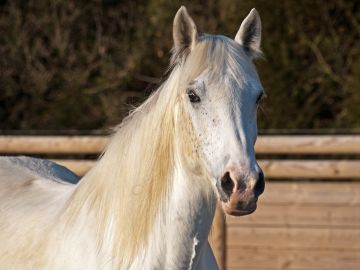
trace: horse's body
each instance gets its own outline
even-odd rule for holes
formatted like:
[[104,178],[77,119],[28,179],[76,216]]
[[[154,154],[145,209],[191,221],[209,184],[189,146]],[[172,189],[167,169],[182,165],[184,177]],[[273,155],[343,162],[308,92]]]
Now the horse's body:
[[248,214],[255,210],[257,198],[264,190],[263,175],[255,160],[253,147],[256,137],[256,105],[262,93],[262,89],[251,60],[260,53],[260,20],[254,9],[243,23],[234,41],[222,36],[197,36],[196,27],[185,8],[181,8],[174,19],[174,44],[173,69],[165,83],[141,106],[130,115],[119,127],[96,165],[78,182],[78,177],[67,169],[49,161],[27,158],[0,158],[0,269],[218,269],[207,239],[214,214],[217,197],[222,198],[224,210],[229,214],[240,215]]

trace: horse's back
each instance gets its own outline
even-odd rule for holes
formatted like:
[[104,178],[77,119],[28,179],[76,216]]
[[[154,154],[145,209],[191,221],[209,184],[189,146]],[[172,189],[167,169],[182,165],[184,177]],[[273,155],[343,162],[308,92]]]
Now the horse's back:
[[60,204],[59,200],[63,199],[68,196],[75,187],[72,183],[76,183],[79,181],[79,177],[66,168],[53,162],[46,160],[22,156],[20,157],[0,157],[0,209],[3,211],[9,210],[10,205],[15,203],[14,208],[22,205],[27,206],[34,206],[34,202],[36,202],[47,204],[56,201]]
[[78,181],[79,177],[64,167],[50,161],[26,157],[0,157],[0,240],[2,247],[9,247],[5,249],[0,247],[0,260],[16,256],[10,252],[15,252],[21,250],[25,252],[29,249],[33,249],[36,244],[37,240],[43,238],[47,230],[54,222],[64,208],[68,199],[77,185],[71,184]]
[[27,178],[40,178],[50,180],[61,183],[66,182],[74,184],[78,182],[80,179],[78,176],[68,169],[54,162],[47,160],[23,156],[9,157],[0,157],[0,181],[4,180],[8,177],[15,179],[22,182],[27,181]]

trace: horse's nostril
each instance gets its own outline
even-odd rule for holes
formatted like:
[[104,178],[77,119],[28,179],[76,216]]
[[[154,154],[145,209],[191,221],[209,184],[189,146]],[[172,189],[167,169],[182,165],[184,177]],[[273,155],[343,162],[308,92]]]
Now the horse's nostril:
[[254,189],[255,196],[259,196],[260,195],[264,192],[265,186],[265,181],[263,172],[261,171],[258,176],[257,182],[256,183]]
[[234,183],[230,176],[229,172],[226,172],[224,176],[222,177],[221,182],[221,187],[225,193],[229,196],[233,193],[234,185]]

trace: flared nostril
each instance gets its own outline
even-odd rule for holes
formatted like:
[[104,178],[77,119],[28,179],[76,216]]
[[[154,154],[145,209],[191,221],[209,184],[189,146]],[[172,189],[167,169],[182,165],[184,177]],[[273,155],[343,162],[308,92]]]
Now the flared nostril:
[[262,171],[258,174],[258,178],[256,183],[254,189],[255,196],[259,196],[260,195],[264,192],[265,186],[265,180],[264,173]]
[[233,193],[234,186],[235,186],[233,181],[230,176],[230,173],[228,172],[227,171],[221,179],[221,187],[224,192],[229,196]]

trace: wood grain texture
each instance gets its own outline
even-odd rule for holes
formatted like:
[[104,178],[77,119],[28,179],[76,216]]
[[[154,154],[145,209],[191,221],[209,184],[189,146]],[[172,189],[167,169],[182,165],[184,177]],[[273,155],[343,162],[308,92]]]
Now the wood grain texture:
[[227,239],[226,269],[280,270],[284,269],[293,270],[336,270],[340,269],[355,270],[360,269],[360,182],[268,182],[264,194],[260,199],[256,212],[251,215],[238,218],[234,217],[227,217],[226,221],[227,225],[226,235]]
[[102,136],[0,136],[0,153],[27,154],[99,154],[104,148],[108,140],[106,137]]
[[[360,154],[360,135],[327,135],[305,136],[287,136],[263,135],[258,137],[255,147],[257,153],[262,154],[352,154]],[[108,139],[106,136],[10,136],[2,135],[0,138],[0,153],[31,153],[33,154],[40,153],[97,153],[101,152]]]
[[268,178],[312,178],[333,179],[337,179],[360,178],[360,160],[259,160],[259,164]]
[[262,135],[264,136],[259,136],[255,146],[257,153],[262,154],[312,154],[316,155],[321,154],[360,154],[360,135],[312,135],[292,136]]
[[343,228],[356,229],[360,228],[360,205],[337,206],[331,205],[327,206],[307,205],[299,205],[293,204],[288,206],[284,205],[268,205],[259,203],[257,211],[251,215],[239,218],[233,217],[227,217],[226,222],[228,227],[256,227],[260,226],[279,227],[301,227],[324,228],[332,227]]
[[251,215],[240,217],[236,217],[226,216],[226,220],[227,226],[248,226],[252,227],[261,226],[304,227],[331,227],[354,228],[360,229],[360,183],[356,182],[331,182],[320,183],[316,182],[295,182],[291,183],[285,182],[268,182],[264,193],[259,199],[257,210]]
[[330,181],[324,182],[288,181],[276,181],[278,182],[267,181],[264,194],[260,196],[259,201],[269,205],[283,205],[287,206],[294,205],[298,205],[337,206],[360,205],[360,183],[356,181],[354,182],[343,182],[339,181],[329,182]]
[[298,248],[270,248],[262,247],[258,248],[245,247],[241,248],[231,249],[228,251],[227,270],[252,269],[262,270],[266,269],[277,270],[308,270],[312,269],[323,270],[359,270],[360,262],[360,250],[356,249],[314,249],[308,248],[304,249]]
[[246,246],[254,248],[258,247],[265,248],[310,248],[314,249],[321,248],[344,249],[360,249],[360,229],[336,228],[315,228],[297,227],[293,228],[285,227],[238,227],[227,227],[227,248],[229,249]]
[[[311,161],[297,160],[298,161],[290,160],[267,160],[269,161],[259,160],[259,164],[268,178],[286,179],[293,178],[300,178],[304,179],[308,178],[319,179],[329,179],[333,180],[346,179],[355,179],[360,180],[360,161],[348,160],[315,160]],[[58,160],[59,163],[63,163],[79,175],[83,175],[91,165],[93,161],[85,160]]]

